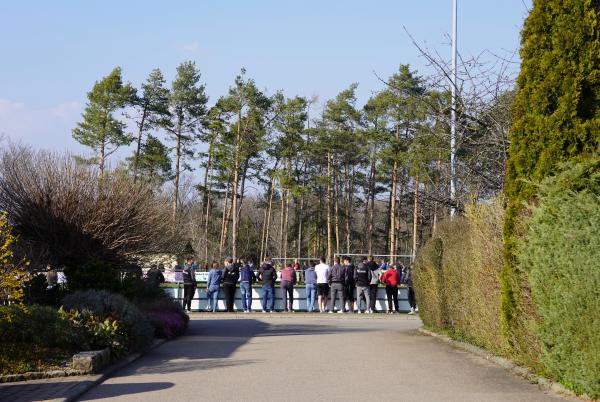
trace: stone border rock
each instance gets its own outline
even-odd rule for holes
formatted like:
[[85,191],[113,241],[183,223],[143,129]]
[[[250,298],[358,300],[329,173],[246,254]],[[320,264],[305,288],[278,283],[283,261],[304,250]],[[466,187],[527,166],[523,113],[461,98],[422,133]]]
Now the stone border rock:
[[77,400],[81,396],[94,387],[100,384],[110,377],[114,373],[132,363],[147,353],[165,343],[167,341],[163,339],[156,339],[151,346],[142,352],[131,355],[107,368],[101,373],[93,376],[88,380],[84,381],[70,389],[64,397],[52,400],[52,402],[72,402]]
[[518,376],[523,378],[533,384],[537,384],[541,390],[547,392],[563,397],[568,397],[583,401],[597,401],[584,394],[579,396],[559,383],[535,374],[529,368],[525,367],[519,366],[510,360],[502,357],[495,356],[483,349],[468,343],[455,340],[448,336],[436,333],[421,327],[419,333],[433,337],[452,346],[474,354],[502,367],[506,370]]
[[85,375],[89,373],[81,370],[76,370],[67,368],[63,370],[55,370],[43,372],[30,372],[19,374],[4,375],[0,376],[0,383],[7,383],[23,381],[64,377]]
[[71,368],[67,368],[60,370],[55,370],[40,372],[29,372],[20,374],[0,375],[0,383],[7,383],[34,380],[84,375],[98,373],[110,364],[110,349],[106,348],[98,351],[86,351],[75,354],[72,358]]

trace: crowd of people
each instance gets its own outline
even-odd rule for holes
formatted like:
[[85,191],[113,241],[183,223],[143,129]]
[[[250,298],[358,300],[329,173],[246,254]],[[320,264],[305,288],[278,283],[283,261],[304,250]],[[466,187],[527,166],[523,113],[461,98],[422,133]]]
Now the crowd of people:
[[[413,286],[411,267],[398,262],[394,264],[383,260],[379,265],[370,255],[354,265],[350,257],[336,258],[330,267],[322,257],[318,264],[301,268],[299,263],[286,263],[280,268],[279,276],[271,258],[267,258],[259,268],[255,268],[253,261],[236,260],[226,257],[222,268],[217,261],[213,261],[209,270],[206,283],[207,311],[216,312],[219,293],[223,290],[226,312],[234,312],[234,295],[239,281],[243,310],[246,314],[252,311],[252,285],[256,283],[261,285],[261,305],[263,313],[275,312],[275,288],[278,277],[283,299],[283,312],[293,312],[294,286],[303,281],[306,291],[307,312],[373,314],[376,311],[377,290],[380,284],[385,285],[387,300],[387,314],[399,313],[398,293],[400,284],[407,285],[410,308],[409,314],[415,314],[417,308]],[[191,302],[197,288],[194,259],[189,257],[182,269],[182,273],[184,289],[183,308],[191,312]]]

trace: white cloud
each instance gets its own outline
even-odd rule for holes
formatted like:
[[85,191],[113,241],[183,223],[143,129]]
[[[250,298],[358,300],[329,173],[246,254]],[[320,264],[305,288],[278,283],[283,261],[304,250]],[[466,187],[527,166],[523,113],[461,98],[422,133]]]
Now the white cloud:
[[180,44],[176,47],[180,50],[184,52],[191,53],[196,53],[200,50],[200,46],[198,42],[190,42],[192,43],[188,43]]
[[31,145],[36,148],[69,149],[76,151],[80,149],[77,143],[72,139],[71,130],[80,118],[83,108],[80,103],[74,101],[62,103],[46,108],[39,108],[31,107],[25,103],[6,99],[0,99],[0,134],[16,141]]

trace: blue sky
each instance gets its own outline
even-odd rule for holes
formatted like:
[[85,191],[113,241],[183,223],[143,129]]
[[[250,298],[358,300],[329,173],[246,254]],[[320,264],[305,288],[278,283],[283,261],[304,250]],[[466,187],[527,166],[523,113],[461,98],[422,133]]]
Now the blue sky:
[[[217,0],[193,1],[20,1],[4,2],[0,14],[0,133],[38,148],[67,149],[79,153],[84,149],[71,138],[71,130],[79,119],[86,102],[86,94],[94,83],[117,65],[123,68],[124,79],[138,86],[153,68],[161,68],[170,82],[177,64],[185,60],[195,60],[201,71],[211,103],[224,93],[241,67],[245,67],[249,76],[270,93],[282,88],[288,96],[317,94],[322,101],[331,98],[354,81],[359,83],[358,95],[361,103],[382,86],[373,72],[385,78],[393,73],[400,63],[407,63],[426,75],[427,67],[405,32],[403,26],[420,42],[444,55],[451,53],[445,36],[451,32],[451,0],[292,1],[274,0],[235,1]],[[498,52],[517,49],[519,45],[519,32],[532,0],[459,0],[459,50],[464,55],[475,55],[486,49]]]

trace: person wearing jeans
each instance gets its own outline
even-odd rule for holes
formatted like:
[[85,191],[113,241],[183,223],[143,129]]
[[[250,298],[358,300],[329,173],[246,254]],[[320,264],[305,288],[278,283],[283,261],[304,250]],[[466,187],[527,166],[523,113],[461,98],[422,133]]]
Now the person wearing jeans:
[[262,308],[263,313],[270,312],[274,312],[274,288],[275,282],[277,278],[277,274],[275,269],[272,264],[272,261],[269,257],[264,263],[259,270],[259,279],[262,285]]
[[216,312],[220,287],[219,286],[221,279],[222,273],[219,269],[219,263],[213,260],[212,267],[209,273],[207,281],[207,311]]
[[242,268],[240,274],[240,288],[242,300],[242,306],[245,313],[251,312],[252,300],[252,284],[256,281],[256,277],[253,270],[253,265],[251,261],[248,261]]
[[294,286],[296,283],[296,272],[290,264],[286,264],[285,268],[281,272],[281,286],[283,302],[283,308],[284,312],[293,312],[293,300],[294,302],[293,293]]
[[314,312],[314,305],[316,297],[317,285],[317,278],[315,268],[311,266],[305,270],[304,274],[306,295],[307,301],[307,312]]

